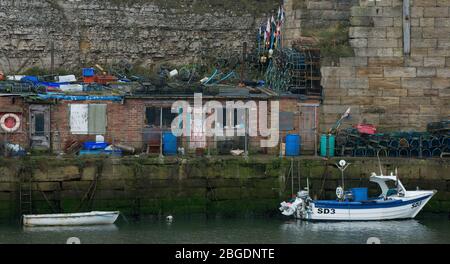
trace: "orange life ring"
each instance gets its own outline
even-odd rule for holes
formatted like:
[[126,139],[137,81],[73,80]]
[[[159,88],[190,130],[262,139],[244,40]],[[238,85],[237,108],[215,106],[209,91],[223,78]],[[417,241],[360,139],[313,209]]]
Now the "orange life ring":
[[21,122],[21,121],[18,115],[10,113],[3,115],[0,119],[0,125],[3,131],[11,133],[15,132],[20,128]]

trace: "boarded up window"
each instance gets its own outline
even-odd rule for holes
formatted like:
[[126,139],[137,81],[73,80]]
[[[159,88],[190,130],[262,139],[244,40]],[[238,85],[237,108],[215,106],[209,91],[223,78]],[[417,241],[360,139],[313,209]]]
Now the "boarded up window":
[[86,135],[87,134],[106,134],[106,104],[70,104],[70,129],[72,134]]
[[86,104],[71,104],[70,107],[70,130],[72,134],[88,134],[88,105]]
[[92,104],[90,105],[89,106],[89,117],[88,124],[89,134],[105,134],[106,132],[106,105],[104,104]]

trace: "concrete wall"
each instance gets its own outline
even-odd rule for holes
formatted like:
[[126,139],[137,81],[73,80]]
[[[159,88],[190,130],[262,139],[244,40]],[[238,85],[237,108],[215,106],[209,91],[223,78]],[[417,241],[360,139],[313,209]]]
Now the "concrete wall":
[[[92,201],[92,207],[87,200],[81,210],[120,210],[128,215],[194,214],[196,213],[226,216],[252,214],[277,214],[278,203],[291,195],[291,180],[289,176],[291,160],[258,156],[246,160],[239,158],[183,159],[166,158],[162,163],[159,159],[137,158],[109,159],[83,159],[73,158],[65,159],[42,157],[18,160],[12,159],[2,159],[0,164],[0,220],[14,219],[18,212],[18,191],[19,171],[23,177],[31,176],[33,180],[33,206],[36,213],[44,213],[59,209],[65,212],[80,211],[80,204],[90,188],[95,190]],[[432,160],[391,159],[382,162],[385,174],[398,168],[400,178],[408,190],[419,186],[423,189],[437,189],[438,193],[424,210],[436,212],[448,212],[450,208],[450,178],[448,174],[450,164],[448,160]],[[298,182],[297,173],[300,173],[302,186],[306,186],[306,178],[309,178],[313,196],[331,199],[335,198],[335,188],[340,182],[340,173],[334,166],[335,160],[326,161],[321,159],[294,159],[294,190],[297,190]],[[346,187],[368,186],[369,173],[379,171],[376,159],[355,159],[348,159],[352,164],[346,171]],[[371,195],[377,195],[376,186],[371,185]],[[93,181],[96,177],[98,181],[93,189]]]
[[228,2],[213,0],[192,1],[132,0],[123,1],[109,0],[76,0],[72,1],[52,0],[2,0],[0,4],[0,69],[7,73],[13,73],[34,66],[49,68],[51,43],[55,44],[55,67],[64,69],[97,63],[104,64],[124,60],[132,64],[145,66],[157,62],[192,63],[193,58],[221,51],[230,52],[236,50],[241,51],[242,42],[254,42],[256,31],[261,20],[268,13],[277,8],[277,2],[269,0],[260,1],[252,0],[243,0]]

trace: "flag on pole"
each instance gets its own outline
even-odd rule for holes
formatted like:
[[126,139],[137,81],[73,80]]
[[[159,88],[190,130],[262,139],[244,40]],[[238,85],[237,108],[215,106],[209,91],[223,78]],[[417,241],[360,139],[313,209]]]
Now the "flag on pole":
[[265,35],[266,47],[269,47],[270,45],[271,29],[270,17],[267,22]]
[[344,114],[341,118],[341,119],[348,118],[350,116],[351,108],[348,108]]
[[285,18],[285,11],[283,6],[281,6],[280,9],[280,20],[281,24],[284,24]]

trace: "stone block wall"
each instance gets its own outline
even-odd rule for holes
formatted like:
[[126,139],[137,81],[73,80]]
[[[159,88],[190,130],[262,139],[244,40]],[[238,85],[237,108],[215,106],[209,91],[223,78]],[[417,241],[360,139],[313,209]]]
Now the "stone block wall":
[[352,107],[353,123],[365,121],[377,125],[381,131],[398,130],[406,131],[413,130],[424,131],[428,122],[450,118],[450,32],[449,1],[429,0],[411,0],[411,55],[403,55],[403,43],[402,0],[367,1],[360,0],[360,4],[352,7],[351,11],[349,36],[351,45],[355,52],[355,57],[341,58],[339,67],[322,67],[324,99],[322,109],[322,128],[330,128],[348,107]]
[[[291,196],[291,159],[283,159],[259,156],[244,160],[238,157],[185,159],[167,158],[162,162],[158,159],[129,157],[120,159],[94,158],[83,158],[63,159],[47,157],[33,157],[26,160],[0,159],[0,222],[9,220],[17,221],[19,206],[19,174],[32,177],[32,201],[34,213],[51,213],[57,211],[68,213],[83,210],[119,210],[128,216],[201,214],[220,215],[271,214],[277,215],[279,202]],[[415,189],[417,185],[422,189],[437,189],[437,193],[423,211],[446,212],[450,209],[450,177],[441,172],[449,170],[450,162],[429,159],[419,162],[408,159],[392,159],[381,163],[385,174],[398,168],[402,182],[408,190]],[[335,199],[335,187],[341,183],[341,175],[334,165],[339,159],[332,160],[310,159],[301,158],[294,160],[294,172],[300,167],[301,186],[306,187],[306,176],[308,176],[312,196],[325,199]],[[355,158],[348,160],[353,164],[346,171],[346,188],[370,186],[370,196],[377,196],[380,191],[374,186],[369,184],[370,172],[379,171],[377,159],[366,159]],[[85,199],[91,188],[95,191],[92,200]],[[298,185],[298,178],[294,177],[294,191]]]
[[310,30],[320,28],[324,29],[334,25],[337,23],[349,24],[349,20],[351,7],[358,3],[358,0],[285,0],[286,19],[285,32],[285,44],[290,46],[291,42],[301,36],[304,30]]

